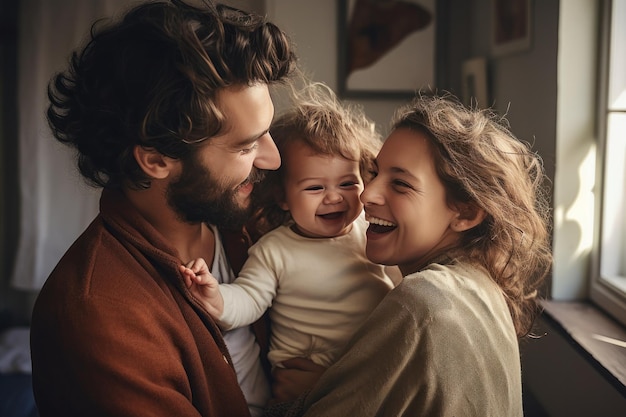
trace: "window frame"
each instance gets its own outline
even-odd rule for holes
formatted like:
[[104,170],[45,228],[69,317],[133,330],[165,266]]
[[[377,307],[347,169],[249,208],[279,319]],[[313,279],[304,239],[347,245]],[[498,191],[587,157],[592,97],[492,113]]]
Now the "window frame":
[[[626,108],[618,109],[611,108],[609,104],[611,84],[610,73],[611,58],[620,53],[622,61],[626,59],[626,52],[622,51],[617,48],[612,49],[613,23],[613,11],[616,3],[620,2],[620,6],[626,10],[626,0],[606,0],[602,2],[601,21],[598,96],[598,137],[596,183],[597,198],[595,203],[594,241],[592,246],[591,271],[589,294],[591,301],[626,326],[626,292],[613,285],[608,277],[603,276],[602,261],[606,253],[603,249],[604,241],[603,237],[605,202],[605,193],[609,192],[605,179],[607,168],[607,159],[606,155],[610,136],[609,121],[611,115],[618,114],[626,115]],[[626,43],[626,31],[622,31],[617,45]],[[626,231],[622,230],[622,249],[626,251]],[[626,197],[622,193],[621,204],[626,204]],[[626,281],[626,277],[620,275],[618,279]]]

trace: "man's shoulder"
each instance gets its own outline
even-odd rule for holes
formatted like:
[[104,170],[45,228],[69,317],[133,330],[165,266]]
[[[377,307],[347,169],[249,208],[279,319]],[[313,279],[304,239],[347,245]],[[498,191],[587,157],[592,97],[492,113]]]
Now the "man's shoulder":
[[66,251],[50,274],[39,295],[42,298],[50,297],[57,300],[67,300],[68,304],[73,305],[82,302],[88,306],[101,300],[105,303],[107,298],[113,303],[121,302],[125,299],[134,297],[139,293],[145,292],[149,280],[159,278],[151,276],[158,275],[162,268],[155,268],[152,275],[148,270],[151,266],[148,253],[143,253],[135,247],[131,248],[112,234],[99,217],[92,223],[76,240]]

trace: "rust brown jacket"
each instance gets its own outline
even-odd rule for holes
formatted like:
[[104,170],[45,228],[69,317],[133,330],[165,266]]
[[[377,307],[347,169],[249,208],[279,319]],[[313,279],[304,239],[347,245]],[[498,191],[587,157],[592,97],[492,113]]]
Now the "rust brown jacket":
[[179,261],[176,250],[133,208],[120,191],[104,190],[100,202],[100,214],[70,248],[51,274],[40,293],[33,311],[31,337],[34,394],[41,417],[56,416],[161,416],[165,417],[210,416],[249,416],[247,405],[238,384],[228,351],[218,328],[208,314],[191,299],[178,270]]

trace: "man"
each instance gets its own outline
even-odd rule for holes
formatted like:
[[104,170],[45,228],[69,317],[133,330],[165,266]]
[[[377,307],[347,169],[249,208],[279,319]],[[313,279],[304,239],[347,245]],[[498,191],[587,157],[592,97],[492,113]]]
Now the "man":
[[275,26],[255,16],[208,2],[200,8],[176,0],[138,5],[115,24],[93,27],[91,40],[84,49],[73,54],[69,69],[55,76],[50,85],[48,119],[56,139],[77,149],[79,170],[88,181],[103,188],[99,215],[64,255],[42,289],[33,312],[31,336],[34,393],[41,416],[246,416],[260,411],[270,393],[259,362],[259,349],[249,328],[223,336],[213,321],[186,288],[178,267],[192,259],[203,256],[224,282],[233,277],[217,226],[235,230],[249,217],[250,195],[263,170],[277,169],[281,160],[268,131],[274,112],[268,86],[287,79],[295,66],[295,56],[286,35]]

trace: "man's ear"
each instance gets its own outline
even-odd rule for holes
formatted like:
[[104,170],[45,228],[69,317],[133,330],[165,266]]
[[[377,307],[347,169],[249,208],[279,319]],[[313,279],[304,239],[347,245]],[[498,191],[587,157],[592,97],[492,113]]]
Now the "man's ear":
[[487,215],[485,211],[473,202],[467,202],[465,203],[455,203],[455,209],[457,212],[456,218],[452,220],[451,225],[452,230],[459,232],[464,232],[480,224],[484,220]]
[[136,145],[133,150],[133,154],[140,168],[150,177],[156,179],[163,179],[169,176],[173,168],[176,161],[163,155],[153,148],[145,147],[138,145]]

